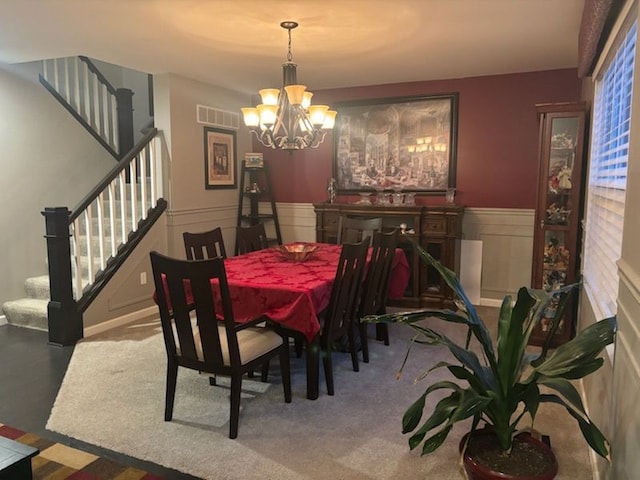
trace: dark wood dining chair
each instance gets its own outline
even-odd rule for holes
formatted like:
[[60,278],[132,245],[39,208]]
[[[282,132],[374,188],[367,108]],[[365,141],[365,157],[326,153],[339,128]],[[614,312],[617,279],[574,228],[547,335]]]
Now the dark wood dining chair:
[[212,230],[194,233],[192,232],[184,232],[183,237],[187,260],[199,260],[217,257],[227,258],[221,227],[217,227]]
[[[229,438],[237,438],[238,432],[242,378],[244,374],[264,364],[274,357],[279,356],[285,402],[291,402],[291,390],[288,341],[269,327],[256,325],[265,321],[264,316],[247,323],[238,323],[234,321],[224,262],[221,257],[205,260],[185,260],[170,258],[152,250],[150,256],[167,358],[167,377],[165,407],[165,421],[172,421],[178,366],[210,374],[226,375],[231,377],[230,397],[230,419]],[[221,311],[216,311],[213,288],[219,288],[221,303]],[[195,309],[195,325],[192,325],[191,314]],[[212,288],[212,279],[218,284]],[[220,314],[223,320],[218,320],[216,314]]]
[[247,227],[237,227],[236,232],[236,242],[238,255],[268,248],[269,245],[263,222]]
[[358,361],[354,333],[354,321],[356,317],[363,283],[363,279],[368,251],[369,239],[365,238],[359,243],[343,244],[335,278],[332,287],[329,304],[324,313],[319,316],[321,327],[319,342],[328,394],[333,396],[334,390],[332,352],[334,343],[339,339],[346,336],[348,340],[354,370],[358,370]]
[[346,216],[341,216],[339,219],[337,237],[337,243],[339,244],[360,242],[367,237],[371,240],[375,232],[382,231],[382,218],[380,217],[369,218]]
[[[397,232],[395,230],[387,233],[379,232],[374,233],[372,244],[372,249],[364,281],[357,323],[364,362],[369,363],[369,355],[367,331],[368,324],[358,320],[366,315],[386,314],[386,307],[389,279],[397,244]],[[384,323],[376,323],[376,337],[381,337],[385,345],[389,345],[389,338],[388,325]]]

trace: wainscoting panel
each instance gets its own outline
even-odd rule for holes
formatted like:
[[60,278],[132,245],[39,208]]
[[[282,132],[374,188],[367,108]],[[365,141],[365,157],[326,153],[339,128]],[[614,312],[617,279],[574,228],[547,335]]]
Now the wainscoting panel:
[[515,294],[520,287],[530,285],[533,247],[533,227],[535,214],[534,210],[516,209],[478,208],[466,208],[463,220],[463,239],[468,240],[478,240],[483,241],[481,295],[481,303],[488,305],[499,305],[506,294]]
[[640,393],[640,365],[638,355],[640,351],[640,305],[640,276],[625,260],[619,260],[620,279],[617,320],[618,328],[615,349],[613,387],[613,438],[610,438],[614,458],[613,469],[609,478],[620,480],[629,480],[636,479],[640,470],[640,458],[637,453],[640,448],[640,411],[637,404]]
[[[613,381],[613,358],[608,355],[604,355],[605,363],[597,372],[581,380],[583,399],[587,412],[592,420],[601,430],[607,439],[612,439],[613,426],[612,407]],[[584,289],[579,296],[579,329],[583,329],[597,321],[597,316],[592,309],[588,293]],[[604,480],[610,467],[609,463],[594,452],[590,450],[590,456],[594,473],[594,480]]]
[[192,232],[200,232],[210,230],[216,227],[221,227],[223,234],[226,250],[229,255],[233,254],[235,247],[235,233],[237,221],[237,204],[222,205],[206,208],[176,210],[166,211],[167,223],[168,255],[175,256],[181,258],[185,256],[184,245],[182,234],[187,231]]
[[277,203],[276,207],[278,212],[283,243],[288,243],[297,241],[310,242],[315,242],[316,238],[316,218],[313,205],[304,203]]
[[86,311],[83,317],[85,331],[85,335],[89,335],[119,324],[126,323],[126,319],[137,318],[147,309],[155,305],[152,300],[153,288],[153,280],[149,255],[150,251],[155,250],[166,253],[166,217],[163,215],[140,243]]

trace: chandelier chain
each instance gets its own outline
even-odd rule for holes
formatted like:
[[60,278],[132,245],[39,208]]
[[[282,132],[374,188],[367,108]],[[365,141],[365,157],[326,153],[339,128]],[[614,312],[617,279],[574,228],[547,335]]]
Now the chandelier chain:
[[288,28],[288,49],[287,58],[288,62],[291,62],[293,57],[292,55],[291,44],[292,46],[291,37],[291,28]]

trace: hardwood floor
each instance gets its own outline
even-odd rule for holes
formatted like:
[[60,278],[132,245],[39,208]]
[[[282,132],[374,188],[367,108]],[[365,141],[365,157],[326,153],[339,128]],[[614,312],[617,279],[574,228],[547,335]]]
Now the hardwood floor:
[[74,348],[49,345],[46,332],[8,325],[1,325],[0,333],[0,422],[28,432],[32,432],[44,438],[80,449],[109,459],[120,464],[132,466],[169,479],[182,480],[194,480],[198,478],[143,461],[48,431],[44,429]]

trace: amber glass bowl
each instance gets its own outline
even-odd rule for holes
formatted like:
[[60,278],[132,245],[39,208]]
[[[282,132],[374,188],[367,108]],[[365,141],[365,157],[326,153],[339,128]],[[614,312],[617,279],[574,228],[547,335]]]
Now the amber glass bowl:
[[313,254],[316,250],[318,246],[302,243],[292,243],[290,244],[282,245],[276,247],[277,251],[286,259],[292,261],[298,262],[302,262],[308,260]]

